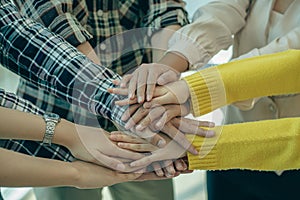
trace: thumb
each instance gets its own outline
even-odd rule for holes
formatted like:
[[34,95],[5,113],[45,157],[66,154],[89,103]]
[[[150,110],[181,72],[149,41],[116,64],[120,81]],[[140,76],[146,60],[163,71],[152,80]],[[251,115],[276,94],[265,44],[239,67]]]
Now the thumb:
[[165,85],[165,84],[173,82],[178,80],[179,78],[179,73],[175,73],[177,72],[170,70],[166,72],[159,76],[159,78],[157,80],[157,84],[160,85]]

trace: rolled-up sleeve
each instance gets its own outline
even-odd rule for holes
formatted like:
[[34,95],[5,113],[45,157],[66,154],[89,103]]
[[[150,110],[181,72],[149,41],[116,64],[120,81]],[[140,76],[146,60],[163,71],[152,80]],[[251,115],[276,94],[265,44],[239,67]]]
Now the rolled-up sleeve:
[[175,1],[176,0],[149,0],[149,4],[146,6],[142,6],[142,8],[146,11],[146,15],[144,17],[142,21],[142,26],[144,27],[148,27],[152,28],[150,29],[152,33],[162,28],[172,25],[178,25],[183,26],[187,24],[188,24],[188,18],[187,13],[185,10],[185,4],[183,1],[179,0]]
[[29,17],[35,21],[41,23],[51,31],[63,37],[67,41],[75,47],[91,39],[93,37],[85,28],[88,16],[88,12],[84,1],[76,0],[22,0],[14,0],[18,7],[21,15],[25,17]]
[[233,42],[233,35],[239,31],[245,24],[245,19],[247,15],[247,10],[250,5],[250,0],[220,0],[218,1],[214,1],[204,6],[199,8],[195,15],[192,23],[182,28],[173,35],[169,42],[169,51],[175,51],[184,55],[189,60],[191,69],[199,68],[204,65],[218,52],[223,49],[227,49]]

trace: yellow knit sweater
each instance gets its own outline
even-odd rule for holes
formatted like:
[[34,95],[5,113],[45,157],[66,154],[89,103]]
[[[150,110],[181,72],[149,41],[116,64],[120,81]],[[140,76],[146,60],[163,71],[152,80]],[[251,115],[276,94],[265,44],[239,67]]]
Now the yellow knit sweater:
[[[193,145],[200,149],[200,154],[196,156],[188,153],[189,165],[189,169],[232,169],[275,170],[300,169],[300,118],[287,118],[285,119],[269,120],[237,124],[221,126],[214,128],[217,134],[215,138],[205,138],[189,135],[188,138],[193,141]],[[300,93],[300,51],[296,50],[289,50],[289,51],[247,59],[233,62],[206,69],[184,78],[190,88],[192,106],[194,116],[203,115],[225,105],[238,101],[261,96],[285,94]]]

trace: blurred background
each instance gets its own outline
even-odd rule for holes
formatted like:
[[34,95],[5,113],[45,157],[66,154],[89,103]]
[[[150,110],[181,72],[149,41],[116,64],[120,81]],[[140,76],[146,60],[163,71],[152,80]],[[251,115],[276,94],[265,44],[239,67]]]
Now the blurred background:
[[[174,184],[175,194],[176,200],[206,200],[206,194],[205,171],[199,170],[189,174],[181,175],[174,179]],[[2,194],[5,200],[36,200],[31,188],[1,188]],[[15,92],[18,84],[18,77],[1,66],[0,67],[0,88],[4,88],[8,91]],[[201,6],[213,0],[186,0],[186,8],[189,14],[190,19],[193,15],[193,13]],[[226,51],[222,51],[211,60],[212,63],[219,64],[227,62],[231,55],[231,51],[230,50]],[[222,122],[222,113],[218,110],[198,119],[203,120],[214,120],[217,124]],[[110,194],[106,187],[104,190],[104,200],[111,200]]]

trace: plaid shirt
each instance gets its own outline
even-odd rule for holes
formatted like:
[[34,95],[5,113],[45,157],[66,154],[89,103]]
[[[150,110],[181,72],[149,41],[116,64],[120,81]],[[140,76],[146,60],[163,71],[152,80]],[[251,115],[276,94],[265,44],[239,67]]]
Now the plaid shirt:
[[[183,25],[187,24],[187,14],[183,8],[184,6],[182,1],[170,0],[105,0],[101,1],[95,0],[59,0],[14,0],[17,4],[22,15],[29,17],[43,24],[55,33],[60,35],[70,43],[75,46],[87,41],[93,46],[100,59],[101,64],[110,68],[115,72],[121,75],[135,68],[143,62],[150,62],[149,55],[145,48],[149,47],[149,39],[153,32],[157,31],[161,28],[176,24]],[[95,117],[85,110],[75,106],[71,106],[68,102],[58,98],[51,94],[27,81],[21,80],[18,89],[18,95],[30,101],[48,112],[54,112],[71,121],[74,121],[79,124],[90,125],[90,121],[94,121]],[[115,129],[112,123],[98,116],[98,120],[101,127],[111,131]],[[142,27],[148,27],[143,29]]]
[[[66,43],[64,39],[56,35],[41,25],[29,19],[25,19],[20,16],[16,7],[9,3],[2,3],[0,11],[0,60],[1,64],[30,82],[36,85],[36,87],[40,87],[69,103],[78,106],[87,110],[95,115],[101,115],[114,121],[121,125],[125,125],[120,118],[125,109],[114,105],[114,101],[119,100],[118,95],[113,95],[107,92],[108,88],[115,87],[111,80],[119,79],[119,76],[107,68],[93,63],[82,54],[77,51],[77,49]],[[43,110],[43,106],[37,106]],[[10,2],[4,0],[0,2]]]
[[[12,4],[10,0],[0,0],[0,63],[4,66],[27,80],[59,97],[67,102],[81,107],[96,115],[102,115],[124,126],[124,123],[120,119],[126,108],[114,106],[114,101],[119,99],[117,95],[112,95],[107,92],[107,88],[113,87],[112,80],[120,77],[107,68],[94,64],[62,38],[56,35],[41,25],[29,19],[22,18],[18,12],[18,9]],[[6,107],[17,108],[21,110],[41,114],[42,110],[35,108],[32,104],[26,103],[18,98],[8,95],[2,91],[1,105],[5,105]],[[34,155],[42,155],[44,148],[37,147],[37,143],[31,146],[26,142],[20,142],[18,145],[13,147],[17,143],[1,144],[8,148],[29,153],[21,147],[26,145]],[[70,160],[70,156],[67,151],[64,151],[63,160]],[[54,157],[62,150],[56,149],[53,154]],[[43,110],[43,106],[39,107]]]
[[[74,158],[67,148],[62,146],[54,144],[50,146],[46,146],[41,142],[25,140],[14,140],[12,139],[8,140],[0,139],[0,147],[33,156],[61,160],[66,161],[70,161],[74,160]],[[1,89],[0,90],[0,106],[25,112],[29,112],[34,114],[41,115],[45,112],[38,108],[29,102],[19,97],[12,93],[8,93]]]

